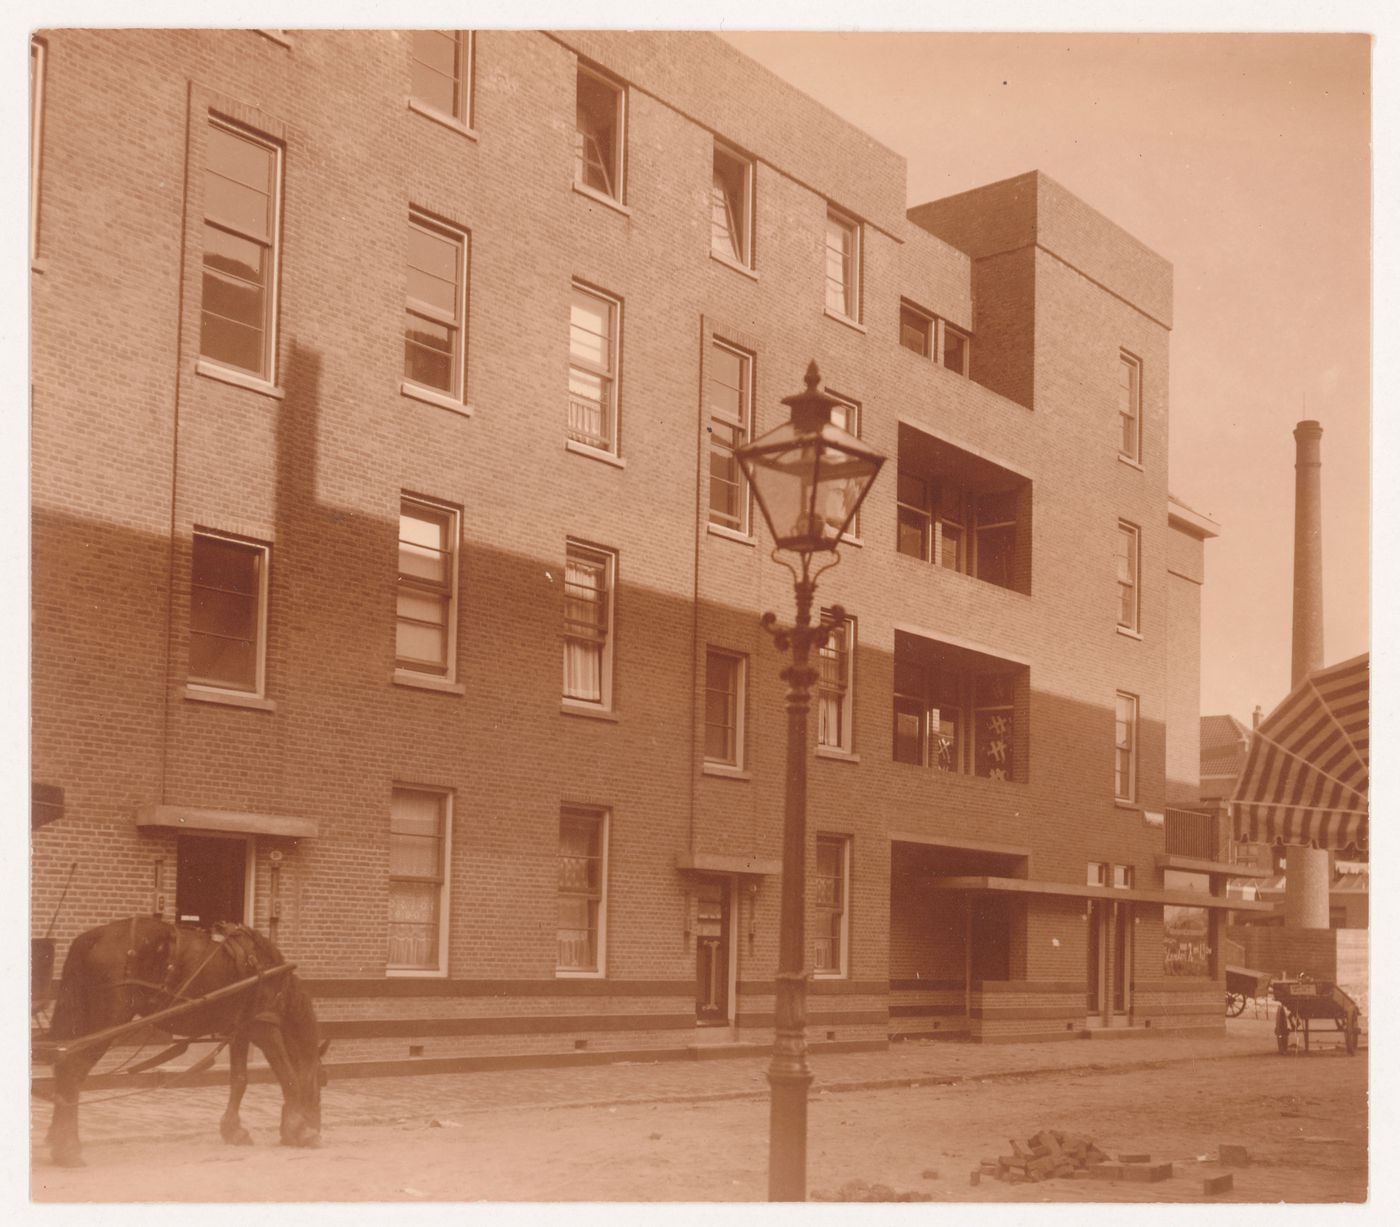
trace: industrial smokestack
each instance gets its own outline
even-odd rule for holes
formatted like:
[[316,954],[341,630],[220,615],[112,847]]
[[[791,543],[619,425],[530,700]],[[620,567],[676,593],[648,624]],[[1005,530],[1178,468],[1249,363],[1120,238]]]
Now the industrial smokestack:
[[1321,528],[1320,440],[1323,431],[1318,421],[1306,420],[1298,423],[1294,433],[1296,444],[1295,529],[1293,592],[1292,683],[1294,688],[1312,671],[1324,664]]

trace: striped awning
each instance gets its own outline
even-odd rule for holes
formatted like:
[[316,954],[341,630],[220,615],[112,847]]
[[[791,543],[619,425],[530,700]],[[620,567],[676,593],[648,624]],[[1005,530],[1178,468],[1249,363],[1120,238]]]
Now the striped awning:
[[1313,672],[1251,733],[1245,763],[1230,806],[1236,840],[1337,849],[1366,849],[1368,834],[1369,744],[1369,654]]

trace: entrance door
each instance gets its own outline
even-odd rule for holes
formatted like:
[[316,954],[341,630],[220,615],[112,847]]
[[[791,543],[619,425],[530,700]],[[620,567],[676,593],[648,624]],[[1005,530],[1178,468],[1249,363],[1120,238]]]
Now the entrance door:
[[220,921],[245,923],[248,846],[246,839],[181,834],[178,839],[177,865],[176,914],[178,921],[208,927]]
[[696,945],[696,1020],[698,1025],[726,1025],[729,1021],[730,884],[726,879],[708,878],[700,881],[697,891]]
[[1088,923],[1087,946],[1088,954],[1087,1011],[1090,1016],[1098,1015],[1101,1011],[1105,932],[1106,926],[1104,918],[1108,905],[1106,901],[1091,899],[1088,903]]
[[1128,986],[1132,953],[1130,905],[1114,900],[1088,900],[1088,950],[1087,1013],[1106,1025],[1114,1021],[1114,1016],[1125,1016],[1128,1008]]
[[1113,906],[1114,920],[1113,999],[1113,1013],[1120,1015],[1126,1014],[1128,1001],[1127,987],[1131,960],[1131,904],[1115,902]]

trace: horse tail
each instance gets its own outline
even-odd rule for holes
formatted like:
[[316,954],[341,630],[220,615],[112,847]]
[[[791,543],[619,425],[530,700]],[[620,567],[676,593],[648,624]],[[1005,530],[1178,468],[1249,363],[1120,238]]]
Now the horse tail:
[[84,932],[72,941],[66,954],[50,1026],[50,1034],[54,1040],[67,1040],[77,1038],[91,1029],[88,1024],[89,983],[92,973],[87,961],[90,950],[101,934],[101,928]]

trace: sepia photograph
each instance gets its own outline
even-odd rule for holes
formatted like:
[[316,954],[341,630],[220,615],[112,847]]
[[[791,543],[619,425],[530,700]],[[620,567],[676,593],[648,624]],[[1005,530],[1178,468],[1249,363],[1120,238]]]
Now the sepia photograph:
[[957,1203],[1018,1216],[1046,1203],[1377,1208],[1372,1142],[1370,861],[1373,83],[1379,13],[1302,11],[1286,30],[1236,4],[1191,28],[1157,10],[992,9],[959,32],[934,11],[779,13],[256,5],[219,12],[29,12],[6,28],[29,45],[27,208],[14,169],[13,243],[27,214],[28,292],[12,313],[13,673],[8,778],[32,825],[13,846],[13,908],[28,914],[27,1106],[10,1137],[21,1212],[149,1213],[220,1206],[377,1208],[665,1203],[741,1214],[774,1203]]

